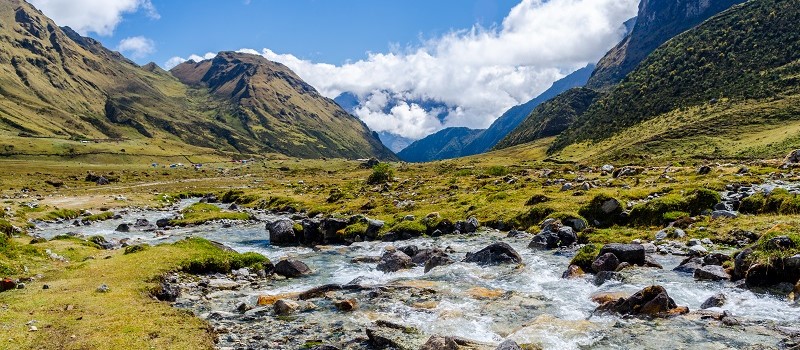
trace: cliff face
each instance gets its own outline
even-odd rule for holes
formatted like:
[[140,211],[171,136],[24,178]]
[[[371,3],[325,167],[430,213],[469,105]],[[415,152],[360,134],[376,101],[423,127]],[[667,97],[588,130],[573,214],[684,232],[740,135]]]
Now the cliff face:
[[640,4],[636,22],[630,34],[619,44],[610,51],[606,55],[599,63],[586,87],[594,89],[605,89],[617,83],[641,63],[643,59],[668,40],[681,33],[696,26],[716,14],[745,1],[741,0],[642,0]]

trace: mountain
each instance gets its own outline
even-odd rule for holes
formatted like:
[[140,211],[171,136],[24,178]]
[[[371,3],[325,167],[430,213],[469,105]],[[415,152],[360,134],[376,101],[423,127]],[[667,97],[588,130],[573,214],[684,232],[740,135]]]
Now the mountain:
[[515,145],[534,141],[538,139],[555,136],[566,130],[596,101],[600,94],[594,90],[586,88],[573,88],[540,105],[521,123],[519,127],[510,133],[494,147],[498,149],[506,148]]
[[[633,127],[647,137],[635,142],[653,143],[660,141],[701,137],[718,138],[723,136],[733,139],[745,137],[747,130],[758,130],[763,133],[773,130],[763,152],[769,152],[769,147],[777,147],[781,142],[792,145],[797,135],[788,131],[787,127],[800,119],[796,100],[800,91],[800,30],[796,24],[800,22],[800,4],[791,1],[767,0],[753,0],[733,8],[674,38],[654,52],[635,70],[581,116],[574,127],[559,136],[552,150],[559,150],[571,144],[586,142],[597,142],[615,137],[631,138]],[[747,149],[748,144],[741,144],[738,151],[726,156],[739,156],[759,150]],[[671,126],[669,131],[661,130],[666,125]]]
[[639,11],[632,29],[625,39],[604,56],[599,63],[587,85],[590,89],[603,89],[612,86],[620,81],[654,50],[671,38],[697,25],[710,17],[746,0],[674,0],[670,1],[656,0],[641,0],[639,7]]
[[[454,158],[468,156],[483,153],[491,149],[502,139],[519,125],[537,106],[571,88],[584,86],[595,66],[590,64],[578,70],[555,82],[544,92],[535,98],[523,104],[512,107],[497,119],[488,129],[465,131],[461,128],[446,128],[412,144],[406,149],[398,154],[403,160],[420,162]],[[434,144],[448,145],[448,149],[438,152],[426,149],[425,147]],[[460,129],[454,132],[450,129]]]
[[382,132],[377,132],[378,136],[383,144],[391,150],[396,153],[400,152],[414,142],[414,140],[386,131],[380,131]]
[[580,69],[553,83],[551,87],[535,98],[521,105],[515,106],[510,109],[493,122],[493,124],[471,143],[467,145],[460,156],[467,156],[486,152],[493,148],[500,140],[517,128],[536,107],[545,102],[572,88],[580,87],[586,84],[595,67],[595,64],[590,64],[585,67]]
[[214,96],[229,102],[233,107],[232,113],[237,119],[224,121],[236,123],[249,137],[267,148],[283,154],[301,157],[361,157],[378,156],[382,158],[390,158],[394,155],[381,144],[379,139],[370,132],[366,125],[346,112],[333,101],[322,96],[312,87],[303,81],[287,67],[258,55],[232,52],[221,52],[215,58],[199,62],[187,61],[171,69],[171,73],[186,85],[200,89],[206,89]]
[[454,128],[447,128],[415,142],[398,153],[398,155],[402,160],[410,162],[425,162],[440,159],[447,159],[459,157],[466,144],[470,143],[481,134],[484,130],[475,130],[464,127],[456,127]]
[[[243,58],[236,61],[233,54],[223,54],[221,58],[230,58],[224,72],[214,65],[212,84],[206,86],[202,76],[196,86],[188,86],[154,64],[139,66],[91,38],[84,37],[67,27],[61,28],[31,5],[21,0],[0,1],[0,138],[4,141],[0,148],[2,155],[49,155],[72,156],[95,153],[156,155],[179,154],[252,154],[268,152],[280,152],[291,156],[310,157],[323,156],[357,158],[375,156],[394,159],[394,155],[359,121],[328,100],[321,97],[287,69],[265,61]],[[335,134],[336,142],[329,142],[328,123],[345,130]],[[93,140],[99,145],[87,145],[81,140]],[[271,120],[271,112],[280,117]],[[285,123],[273,122],[282,117]]]
[[666,1],[643,0],[640,4],[638,16],[625,22],[625,26],[630,29],[626,37],[600,60],[583,90],[571,90],[542,104],[514,131],[496,145],[495,150],[537,140],[544,137],[555,136],[571,128],[573,122],[580,119],[583,113],[589,111],[593,104],[598,101],[657,48],[675,36],[693,27],[712,16],[742,1],[738,0],[688,0]]

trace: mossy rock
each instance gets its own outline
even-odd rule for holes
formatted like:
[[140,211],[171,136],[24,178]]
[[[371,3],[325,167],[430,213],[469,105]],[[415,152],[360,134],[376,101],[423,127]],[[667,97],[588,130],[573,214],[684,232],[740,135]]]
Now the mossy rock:
[[687,213],[691,215],[700,215],[705,211],[709,210],[720,201],[720,195],[716,191],[702,188],[689,191],[686,195],[674,194],[667,195],[636,206],[631,211],[629,218],[630,222],[636,225],[660,225],[666,223],[665,214],[673,212],[680,212]]
[[597,257],[600,251],[600,246],[593,244],[587,244],[579,249],[576,254],[571,261],[569,265],[574,265],[578,266],[585,271],[592,271],[591,265]]
[[549,216],[557,212],[556,210],[550,207],[539,205],[537,205],[532,207],[527,211],[521,214],[514,218],[514,222],[515,226],[523,229],[527,229],[531,227],[536,226],[544,220]]
[[150,248],[150,246],[146,244],[139,244],[135,245],[129,246],[124,249],[124,255],[132,254],[144,251]]

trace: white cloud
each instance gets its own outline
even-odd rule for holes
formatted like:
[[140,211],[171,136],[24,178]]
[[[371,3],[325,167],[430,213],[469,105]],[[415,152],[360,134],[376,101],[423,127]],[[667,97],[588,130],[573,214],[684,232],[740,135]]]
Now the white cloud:
[[209,52],[201,56],[194,54],[190,55],[188,58],[184,58],[177,56],[171,58],[165,62],[164,67],[168,70],[180,64],[189,60],[193,61],[198,62],[205,60],[214,58],[217,53]]
[[142,36],[136,36],[122,39],[117,47],[117,51],[124,53],[128,53],[134,58],[142,58],[147,56],[155,52],[155,45],[153,41],[149,39]]
[[[365,59],[340,65],[313,62],[288,54],[278,54],[269,49],[258,51],[247,49],[239,52],[258,53],[271,60],[285,64],[324,95],[333,98],[344,92],[353,92],[363,100],[354,113],[375,131],[388,131],[416,139],[448,126],[465,126],[475,128],[485,128],[511,106],[526,102],[545,90],[554,81],[576,69],[598,60],[621,39],[625,31],[621,23],[636,15],[638,0],[522,0],[507,16],[499,27],[487,28],[476,26],[468,30],[456,31],[422,42],[419,46],[405,49],[393,48],[389,53],[369,53]],[[443,123],[437,117],[440,111],[427,111],[414,101],[437,100],[451,107]]]
[[148,17],[159,20],[160,16],[150,0],[29,0],[32,4],[61,26],[68,26],[83,35],[93,32],[105,36],[112,35],[114,30],[122,20],[122,15],[126,13],[134,13],[142,10]]

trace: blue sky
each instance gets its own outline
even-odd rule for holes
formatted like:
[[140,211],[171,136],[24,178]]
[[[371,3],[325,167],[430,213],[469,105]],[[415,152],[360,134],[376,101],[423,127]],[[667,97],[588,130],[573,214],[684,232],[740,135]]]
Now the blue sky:
[[[413,139],[418,139],[446,127],[486,128],[509,107],[526,102],[569,73],[599,59],[624,36],[623,22],[636,15],[639,0],[202,0],[188,1],[166,0],[29,0],[60,25],[69,25],[80,33],[93,37],[141,64],[153,61],[167,69],[188,59],[202,60],[224,50],[242,50],[286,65],[326,97],[333,98],[344,92],[356,94],[362,102],[353,113],[375,131],[386,131]],[[445,106],[432,109],[426,106]]]

